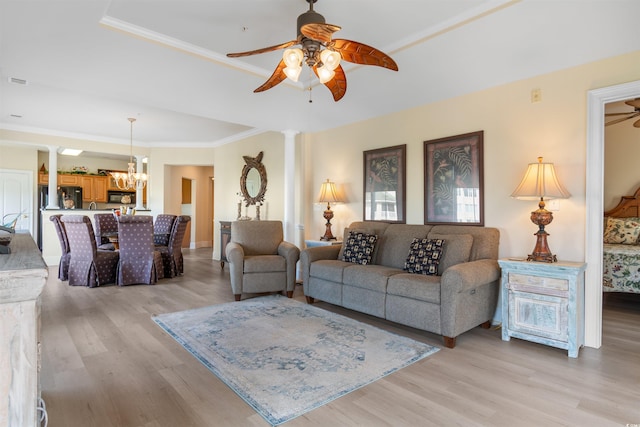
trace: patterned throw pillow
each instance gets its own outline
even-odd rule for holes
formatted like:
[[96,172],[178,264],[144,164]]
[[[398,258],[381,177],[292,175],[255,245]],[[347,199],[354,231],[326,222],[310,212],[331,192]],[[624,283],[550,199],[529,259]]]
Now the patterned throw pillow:
[[347,239],[344,243],[343,261],[365,265],[371,263],[371,261],[377,239],[377,235],[360,232],[350,232]]
[[414,238],[410,246],[409,253],[405,262],[404,269],[410,273],[417,273],[427,275],[437,275],[438,271],[438,266],[442,257],[443,247],[444,249],[445,239],[422,239]]
[[620,219],[614,218],[608,218],[606,228],[604,234],[604,243],[615,244],[629,244],[633,245],[638,244],[638,238],[640,234],[640,222],[635,218]]

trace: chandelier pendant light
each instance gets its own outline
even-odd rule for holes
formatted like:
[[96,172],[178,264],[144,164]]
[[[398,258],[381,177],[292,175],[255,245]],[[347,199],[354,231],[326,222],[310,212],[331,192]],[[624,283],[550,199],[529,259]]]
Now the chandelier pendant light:
[[128,118],[130,125],[130,159],[128,166],[127,173],[121,172],[111,172],[111,175],[115,182],[117,188],[124,191],[129,190],[142,190],[146,185],[148,178],[147,174],[143,173],[137,173],[135,169],[135,164],[133,161],[133,123],[137,120],[134,118]]

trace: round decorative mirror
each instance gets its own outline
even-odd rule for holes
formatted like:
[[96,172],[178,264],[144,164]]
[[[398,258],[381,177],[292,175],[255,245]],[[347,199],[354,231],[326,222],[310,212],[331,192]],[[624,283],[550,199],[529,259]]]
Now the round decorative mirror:
[[245,201],[246,206],[259,204],[264,201],[267,185],[267,176],[265,167],[261,162],[263,156],[263,152],[260,152],[255,158],[248,156],[242,156],[246,163],[243,168],[240,180],[240,184],[241,192]]

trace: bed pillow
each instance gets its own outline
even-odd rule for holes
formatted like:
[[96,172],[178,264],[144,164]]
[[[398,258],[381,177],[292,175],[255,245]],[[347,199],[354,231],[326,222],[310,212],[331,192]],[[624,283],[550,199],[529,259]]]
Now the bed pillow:
[[377,240],[378,239],[377,235],[360,232],[351,231],[344,243],[344,249],[342,259],[344,261],[365,265],[371,263],[372,258]]
[[615,244],[626,244],[633,245],[638,244],[638,238],[640,234],[640,221],[636,218],[612,218],[608,218],[606,227],[604,233],[604,243]]
[[438,266],[441,260],[445,243],[445,239],[414,238],[410,245],[408,255],[404,265],[404,270],[410,273],[414,273],[426,275],[438,275]]

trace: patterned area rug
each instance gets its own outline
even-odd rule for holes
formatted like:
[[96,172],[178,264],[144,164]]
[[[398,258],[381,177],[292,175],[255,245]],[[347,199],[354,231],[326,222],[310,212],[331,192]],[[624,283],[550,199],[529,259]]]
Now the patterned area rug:
[[322,309],[284,297],[270,296],[156,316],[152,319],[174,338],[241,397],[272,425],[279,425],[436,352],[438,348],[388,332]]

